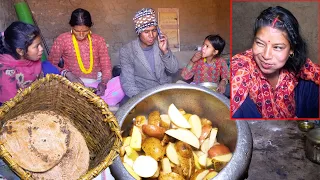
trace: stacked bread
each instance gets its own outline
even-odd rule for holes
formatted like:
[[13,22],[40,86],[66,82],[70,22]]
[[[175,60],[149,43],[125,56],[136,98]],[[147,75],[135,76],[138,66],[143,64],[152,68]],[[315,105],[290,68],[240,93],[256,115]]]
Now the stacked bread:
[[89,164],[89,150],[83,136],[71,122],[71,120],[52,111],[37,111],[17,116],[17,117],[6,122],[0,133],[0,140],[17,164],[24,169],[30,172],[35,179],[77,179],[88,170]]

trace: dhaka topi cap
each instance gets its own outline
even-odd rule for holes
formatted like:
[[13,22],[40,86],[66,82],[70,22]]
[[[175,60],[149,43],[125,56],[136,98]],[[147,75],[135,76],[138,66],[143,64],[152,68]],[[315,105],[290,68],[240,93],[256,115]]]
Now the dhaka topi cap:
[[158,24],[156,17],[155,12],[152,8],[144,8],[137,12],[136,11],[135,18],[134,16],[133,20],[135,24],[135,30],[137,34],[139,34],[147,28],[153,26],[157,26]]

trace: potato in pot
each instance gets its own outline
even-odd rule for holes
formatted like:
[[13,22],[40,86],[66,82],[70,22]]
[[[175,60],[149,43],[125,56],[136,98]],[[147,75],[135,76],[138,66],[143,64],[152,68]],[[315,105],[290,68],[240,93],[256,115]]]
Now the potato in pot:
[[175,165],[177,166],[172,167],[172,172],[174,172],[182,176],[183,176],[183,168],[182,170],[181,166]]
[[164,156],[166,152],[166,148],[161,145],[161,141],[159,139],[152,137],[150,137],[146,139],[145,140],[142,144],[142,149],[145,153],[147,156],[151,156],[153,158],[157,161],[161,160]]
[[140,127],[145,124],[147,124],[147,120],[145,116],[144,115],[140,115],[136,117],[134,123],[135,126]]
[[166,146],[170,141],[174,141],[172,140],[173,138],[172,137],[165,134],[162,140],[161,139],[161,144],[162,146]]
[[154,125],[148,124],[144,124],[142,127],[142,132],[146,135],[150,137],[154,137],[159,139],[162,140],[165,134],[166,129],[165,128]]
[[201,122],[202,126],[203,126],[207,125],[212,126],[212,122],[206,118],[201,118]]
[[161,118],[160,116],[160,112],[158,111],[153,111],[149,114],[148,119],[148,124],[158,126],[160,125]]
[[168,173],[164,173],[160,172],[159,180],[184,180],[184,178],[180,175],[174,172]]
[[177,152],[179,160],[183,175],[186,179],[189,179],[194,172],[195,170],[195,163],[193,154],[192,149],[190,145],[181,141],[179,141],[175,143],[175,148]]
[[135,117],[132,131],[126,139],[122,148],[121,146],[121,158],[125,165],[129,166],[128,170],[135,178],[162,179],[167,180],[191,179],[200,180],[211,179],[218,174],[232,158],[232,154],[227,146],[218,143],[216,138],[218,131],[217,127],[212,127],[211,121],[207,119],[199,117],[195,114],[190,114],[180,109],[178,110],[172,103],[168,109],[168,114],[162,114],[161,116],[159,111],[153,111],[148,115],[140,115]]
[[208,154],[209,158],[212,158],[216,156],[220,156],[222,155],[229,154],[230,152],[229,148],[226,146],[222,144],[218,144],[213,146],[208,150]]
[[[143,132],[141,125],[140,127],[138,126],[136,126],[138,129],[141,135],[142,141],[143,142],[147,137]],[[133,125],[129,132],[129,136],[131,136],[132,138],[133,130],[134,126]]]

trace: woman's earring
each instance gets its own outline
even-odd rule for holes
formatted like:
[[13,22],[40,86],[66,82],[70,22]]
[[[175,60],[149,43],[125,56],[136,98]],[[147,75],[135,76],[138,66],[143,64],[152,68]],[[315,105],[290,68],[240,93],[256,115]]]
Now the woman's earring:
[[92,34],[91,30],[90,29],[89,34]]
[[22,58],[24,55],[24,50],[20,48],[17,48],[16,50],[16,54],[17,52]]
[[72,30],[72,28],[70,32],[72,34],[73,33]]
[[291,58],[295,57],[294,56],[294,53],[293,53],[288,56]]

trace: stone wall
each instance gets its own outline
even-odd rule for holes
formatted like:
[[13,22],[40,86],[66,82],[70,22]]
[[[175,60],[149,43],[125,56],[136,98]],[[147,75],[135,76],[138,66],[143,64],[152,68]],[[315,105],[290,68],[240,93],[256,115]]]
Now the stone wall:
[[313,62],[319,62],[318,57],[319,44],[318,34],[319,30],[318,19],[319,8],[318,2],[279,2],[275,3],[267,2],[233,2],[232,5],[232,52],[235,54],[243,51],[247,49],[251,48],[252,44],[253,36],[253,27],[255,19],[257,18],[261,11],[271,6],[275,6],[279,5],[291,11],[297,19],[299,23],[301,28],[300,30],[302,35],[306,41],[308,45],[309,54],[308,55]]
[[14,0],[0,0],[0,32],[3,32],[11,23],[17,19],[13,4],[14,4]]

